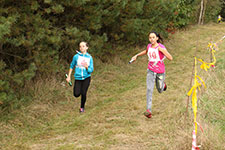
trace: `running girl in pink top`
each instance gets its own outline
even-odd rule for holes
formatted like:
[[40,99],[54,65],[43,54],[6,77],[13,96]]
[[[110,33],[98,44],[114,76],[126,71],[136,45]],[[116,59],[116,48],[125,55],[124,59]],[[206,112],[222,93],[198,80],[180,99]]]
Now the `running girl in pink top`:
[[170,60],[174,59],[172,57],[163,44],[161,44],[163,41],[160,35],[157,33],[153,31],[154,32],[150,32],[149,37],[150,44],[148,44],[147,49],[143,51],[132,57],[132,61],[135,61],[139,55],[140,56],[147,55],[149,60],[147,72],[147,109],[145,113],[144,114],[146,117],[151,118],[152,114],[151,112],[153,111],[151,109],[152,105],[152,97],[154,86],[155,82],[156,83],[156,87],[159,93],[161,93],[166,90],[166,85],[164,81],[165,79],[165,66],[163,60],[166,58]]

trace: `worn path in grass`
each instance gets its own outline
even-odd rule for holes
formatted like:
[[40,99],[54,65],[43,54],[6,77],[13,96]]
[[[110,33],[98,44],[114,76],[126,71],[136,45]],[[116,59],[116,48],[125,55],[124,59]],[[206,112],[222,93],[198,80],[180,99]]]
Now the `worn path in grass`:
[[[114,61],[115,65],[111,64],[105,65],[94,74],[88,94],[86,110],[85,114],[79,114],[80,99],[73,99],[71,89],[56,84],[53,88],[60,89],[63,96],[53,104],[36,103],[30,106],[30,110],[24,113],[31,114],[29,119],[24,115],[20,115],[21,118],[25,118],[29,123],[21,121],[22,119],[15,120],[10,124],[4,125],[10,130],[2,132],[5,135],[12,134],[5,139],[1,138],[1,140],[5,149],[58,150],[89,149],[96,149],[129,150],[144,149],[158,150],[191,149],[192,115],[185,118],[186,110],[186,94],[189,88],[192,71],[193,59],[196,50],[199,57],[208,60],[209,56],[207,49],[208,42],[218,40],[225,34],[225,24],[209,24],[211,25],[190,27],[187,31],[179,31],[168,40],[165,44],[168,50],[174,57],[174,61],[165,60],[166,68],[166,81],[168,88],[166,92],[160,94],[154,88],[153,101],[153,118],[147,119],[143,114],[146,109],[146,82],[147,56],[140,57],[133,65],[127,65],[117,57]],[[35,114],[47,115],[42,119],[34,118]],[[225,44],[221,44],[223,53],[225,48]],[[189,114],[193,113],[189,107]],[[209,150],[209,147],[204,148]]]

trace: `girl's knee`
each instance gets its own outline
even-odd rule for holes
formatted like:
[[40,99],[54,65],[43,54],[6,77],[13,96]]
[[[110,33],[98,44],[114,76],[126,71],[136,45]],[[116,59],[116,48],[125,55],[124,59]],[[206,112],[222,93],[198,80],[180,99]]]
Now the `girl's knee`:
[[80,93],[74,93],[75,98],[76,97],[79,97],[80,95]]

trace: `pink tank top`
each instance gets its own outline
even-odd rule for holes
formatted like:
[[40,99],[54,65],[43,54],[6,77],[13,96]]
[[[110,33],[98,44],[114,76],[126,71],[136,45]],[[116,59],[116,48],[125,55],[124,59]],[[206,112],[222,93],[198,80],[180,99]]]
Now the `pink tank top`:
[[147,53],[149,61],[148,65],[148,69],[156,73],[164,73],[165,71],[165,66],[163,60],[165,59],[165,55],[161,52],[158,49],[159,46],[162,48],[166,48],[165,47],[163,44],[159,43],[158,43],[159,45],[156,47],[154,48],[153,49],[151,44],[148,44],[147,49]]

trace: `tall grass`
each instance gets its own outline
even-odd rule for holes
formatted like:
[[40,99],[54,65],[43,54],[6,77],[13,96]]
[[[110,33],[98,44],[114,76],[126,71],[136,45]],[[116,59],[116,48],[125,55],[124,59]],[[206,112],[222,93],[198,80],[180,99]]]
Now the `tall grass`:
[[[209,41],[216,41],[223,36],[225,32],[225,28],[224,24],[210,24],[203,26],[192,26],[185,31],[179,31],[168,39],[165,44],[167,48],[174,58],[174,61],[165,61],[166,65],[166,82],[168,86],[168,90],[161,94],[154,90],[153,99],[153,117],[150,119],[145,118],[143,114],[146,108],[146,79],[147,57],[140,57],[134,64],[128,65],[127,63],[133,54],[145,48],[138,48],[128,49],[127,54],[122,54],[109,58],[108,63],[102,63],[98,60],[94,60],[95,69],[87,97],[86,112],[81,115],[78,111],[80,103],[80,98],[73,98],[72,88],[67,85],[64,80],[64,72],[61,78],[50,78],[41,80],[34,86],[30,85],[30,89],[34,92],[33,102],[28,106],[24,106],[20,110],[16,110],[6,119],[0,121],[0,149],[9,150],[13,149],[24,150],[62,150],[85,149],[118,149],[122,150],[131,149],[171,150],[178,149],[191,149],[193,122],[193,115],[191,107],[191,103],[189,103],[188,116],[186,116],[186,102],[187,98],[186,94],[189,89],[192,71],[193,59],[195,54],[205,60],[209,60],[210,56],[207,47]],[[225,106],[224,101],[224,57],[225,41],[220,44],[220,51],[216,52],[217,64],[215,69],[207,72],[199,70],[199,75],[205,80],[207,88],[199,95],[197,119],[204,129],[204,134],[198,129],[198,144],[202,145],[202,149],[206,150],[211,149],[221,149],[225,148],[224,142],[225,134],[224,121],[225,117],[224,110]]]

